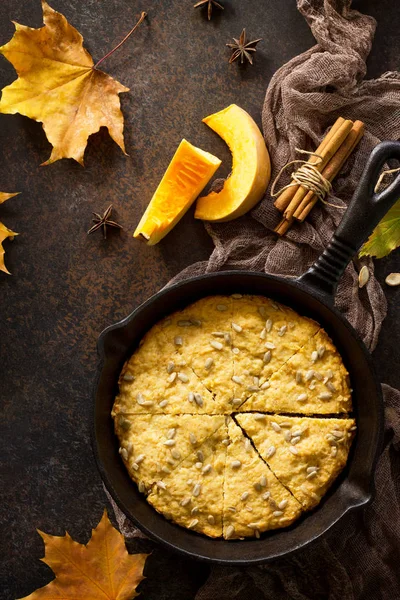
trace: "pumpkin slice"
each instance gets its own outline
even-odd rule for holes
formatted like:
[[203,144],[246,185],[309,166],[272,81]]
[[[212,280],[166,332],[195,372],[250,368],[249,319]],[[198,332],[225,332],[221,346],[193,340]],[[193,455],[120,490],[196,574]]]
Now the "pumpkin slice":
[[182,140],[160,183],[153,196],[134,233],[135,238],[141,237],[150,245],[156,244],[170,231],[186,212],[222,163],[218,158],[192,145],[187,140]]
[[248,113],[233,103],[227,108],[202,120],[221,137],[228,145],[232,154],[232,173],[225,182],[222,190],[218,192],[211,192],[206,196],[199,198],[196,207],[195,218],[211,221],[228,221],[243,215],[257,204],[264,194],[269,183],[271,171],[270,157],[260,130],[257,125]]

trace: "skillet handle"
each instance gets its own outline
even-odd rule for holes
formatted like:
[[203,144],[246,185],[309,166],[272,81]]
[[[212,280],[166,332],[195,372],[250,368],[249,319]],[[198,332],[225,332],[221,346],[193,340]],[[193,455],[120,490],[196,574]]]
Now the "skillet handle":
[[368,160],[356,190],[339,226],[330,243],[323,253],[305,274],[297,280],[330,303],[333,303],[337,285],[339,280],[350,261],[370,235],[376,226],[400,196],[400,172],[389,187],[378,193],[374,192],[380,171],[387,160],[395,158],[400,161],[400,142],[390,141],[385,141],[376,146],[373,150]]

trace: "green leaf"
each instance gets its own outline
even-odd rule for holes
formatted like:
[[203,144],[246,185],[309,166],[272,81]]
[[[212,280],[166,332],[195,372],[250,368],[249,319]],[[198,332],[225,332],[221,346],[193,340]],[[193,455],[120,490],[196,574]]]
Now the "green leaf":
[[369,238],[360,251],[359,256],[373,256],[378,258],[382,258],[398,247],[400,246],[400,199],[399,199],[377,226]]

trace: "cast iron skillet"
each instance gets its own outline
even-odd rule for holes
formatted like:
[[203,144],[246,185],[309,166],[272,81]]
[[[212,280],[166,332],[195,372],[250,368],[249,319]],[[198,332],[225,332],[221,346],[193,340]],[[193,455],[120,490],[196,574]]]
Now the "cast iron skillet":
[[[247,565],[261,563],[300,549],[326,532],[349,511],[367,504],[373,494],[373,475],[382,440],[383,426],[383,404],[380,386],[375,375],[370,355],[355,331],[333,305],[336,286],[346,266],[376,225],[400,195],[400,176],[383,192],[375,194],[373,190],[379,173],[386,160],[393,158],[400,160],[400,142],[384,142],[375,148],[370,157],[353,199],[328,247],[314,265],[296,281],[258,273],[242,271],[227,271],[195,277],[158,292],[125,319],[103,331],[98,342],[98,349],[101,359],[95,392],[93,447],[99,469],[107,488],[123,512],[147,535],[172,550],[178,551],[188,556],[222,564]],[[182,528],[169,522],[149,505],[130,479],[118,453],[118,443],[113,431],[113,424],[110,414],[121,368],[147,330],[161,318],[207,295],[239,293],[265,295],[290,306],[295,310],[318,321],[333,339],[349,371],[353,390],[353,401],[358,430],[349,461],[343,473],[318,507],[289,528],[265,533],[259,540],[228,541],[211,539]]]

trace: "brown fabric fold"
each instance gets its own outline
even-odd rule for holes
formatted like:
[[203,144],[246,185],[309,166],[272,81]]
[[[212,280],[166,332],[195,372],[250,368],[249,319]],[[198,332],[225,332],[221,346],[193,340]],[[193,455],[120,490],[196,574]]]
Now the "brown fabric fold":
[[[365,80],[366,64],[376,26],[374,19],[351,9],[351,0],[297,0],[297,7],[307,21],[317,42],[315,46],[290,61],[277,71],[268,86],[262,113],[263,132],[270,152],[273,166],[272,180],[286,161],[296,158],[295,147],[313,151],[338,116],[365,121],[367,134],[334,183],[334,194],[329,197],[331,202],[345,207],[349,202],[371,150],[382,139],[400,139],[400,73],[386,73],[374,80]],[[385,446],[376,471],[377,494],[374,502],[363,511],[351,515],[320,541],[287,559],[276,561],[266,566],[245,569],[213,568],[209,579],[196,595],[196,600],[312,599],[347,600],[396,600],[400,598],[400,513],[399,498],[400,464],[399,450],[400,430],[400,393],[384,385],[386,424]],[[304,272],[325,248],[342,217],[343,211],[321,203],[314,208],[307,221],[292,228],[285,237],[278,239],[272,231],[280,217],[268,192],[262,202],[249,215],[230,223],[205,225],[215,245],[209,260],[190,266],[172,281],[200,274],[230,268],[260,271],[294,278]],[[348,267],[338,287],[336,305],[358,331],[371,351],[375,348],[386,310],[385,296],[373,273],[373,261],[356,259]],[[122,532],[129,537],[138,533],[117,508],[116,513]],[[361,291],[358,286],[358,272],[362,264],[367,264],[371,274],[368,284]]]

